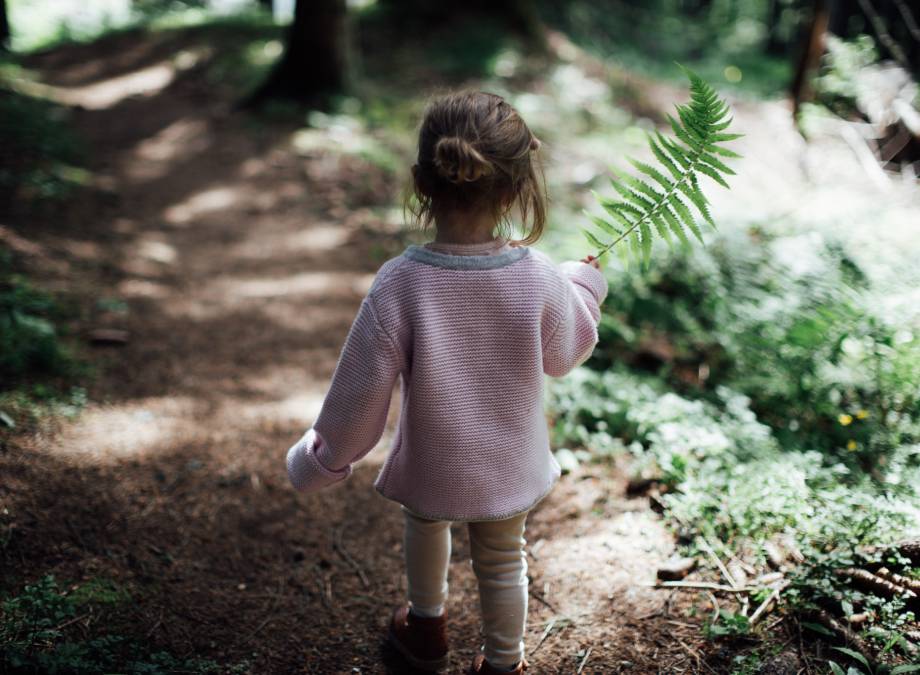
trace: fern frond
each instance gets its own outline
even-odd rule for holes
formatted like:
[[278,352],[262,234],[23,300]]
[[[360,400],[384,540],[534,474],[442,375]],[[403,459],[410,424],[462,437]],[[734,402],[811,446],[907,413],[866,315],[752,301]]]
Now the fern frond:
[[625,239],[633,259],[640,260],[647,269],[655,236],[670,245],[672,234],[684,245],[688,244],[687,230],[702,243],[703,235],[690,206],[698,213],[700,219],[715,227],[706,197],[700,185],[699,178],[705,176],[725,188],[729,187],[726,177],[736,174],[721,158],[732,159],[741,157],[737,153],[721,146],[742,136],[726,131],[732,123],[729,106],[711,86],[690,70],[680,66],[690,81],[690,102],[676,106],[676,115],[666,115],[674,135],[671,139],[658,132],[648,136],[648,143],[653,156],[662,169],[631,158],[626,158],[639,172],[638,176],[624,175],[611,183],[619,198],[613,199],[594,195],[597,201],[616,224],[598,216],[588,215],[600,232],[614,238],[606,243],[593,233],[583,229],[587,240],[598,249],[596,257],[600,258]]

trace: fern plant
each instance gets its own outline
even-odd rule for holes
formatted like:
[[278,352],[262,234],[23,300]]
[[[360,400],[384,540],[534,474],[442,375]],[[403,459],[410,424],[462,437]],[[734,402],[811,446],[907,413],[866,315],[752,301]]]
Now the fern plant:
[[715,228],[706,197],[700,185],[700,176],[707,176],[726,188],[730,187],[724,177],[736,173],[719,158],[737,158],[741,156],[721,145],[738,138],[741,134],[725,133],[732,121],[727,103],[719,97],[713,88],[693,72],[681,66],[690,81],[690,104],[676,105],[677,117],[667,116],[676,138],[670,139],[658,132],[647,137],[650,148],[661,168],[627,157],[629,162],[643,175],[638,177],[625,175],[611,182],[620,199],[610,199],[594,195],[611,219],[586,213],[599,230],[613,239],[605,242],[589,229],[582,228],[585,237],[598,251],[595,257],[600,258],[621,242],[626,241],[634,258],[641,259],[644,269],[648,266],[655,234],[671,245],[671,235],[688,244],[687,230],[702,242],[702,233],[692,210],[697,211],[704,221]]

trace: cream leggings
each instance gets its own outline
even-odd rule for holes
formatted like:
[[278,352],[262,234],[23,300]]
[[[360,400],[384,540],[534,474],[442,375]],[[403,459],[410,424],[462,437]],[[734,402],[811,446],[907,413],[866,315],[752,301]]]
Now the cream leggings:
[[[504,520],[468,522],[472,564],[479,586],[485,657],[492,666],[510,669],[524,658],[524,638],[528,600],[528,584],[524,534],[526,512]],[[405,518],[404,546],[408,584],[408,597],[414,613],[424,616],[437,616],[441,614],[448,595],[448,568],[451,550],[450,521],[429,520],[416,516],[403,507]]]

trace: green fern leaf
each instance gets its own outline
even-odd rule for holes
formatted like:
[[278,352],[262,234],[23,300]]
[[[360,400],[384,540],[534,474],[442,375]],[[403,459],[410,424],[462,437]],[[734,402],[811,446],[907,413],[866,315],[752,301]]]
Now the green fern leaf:
[[679,180],[682,177],[682,173],[678,167],[656,139],[649,138],[649,144],[656,158],[674,178]]
[[653,167],[645,163],[629,158],[626,159],[640,171],[651,178],[658,183],[661,187],[667,191],[672,187],[673,183],[659,171]]
[[675,215],[671,208],[668,206],[662,210],[665,220],[671,232],[676,235],[683,245],[685,246],[689,245],[689,241],[679,219]]
[[715,170],[730,175],[735,175],[735,172],[718,159],[709,154],[703,154],[700,158],[701,162],[708,164]]
[[672,235],[685,245],[689,244],[686,230],[702,243],[703,236],[691,207],[698,213],[701,220],[715,227],[707,199],[700,185],[699,176],[707,176],[723,187],[729,187],[726,177],[736,174],[721,158],[730,159],[739,158],[738,154],[719,145],[740,138],[740,134],[726,132],[732,122],[729,106],[707,82],[680,65],[690,81],[690,102],[676,106],[676,115],[666,115],[674,137],[670,139],[657,131],[647,137],[649,149],[660,167],[627,157],[628,162],[638,171],[638,175],[625,175],[611,182],[618,198],[594,196],[613,221],[587,214],[599,231],[612,237],[612,241],[604,243],[593,233],[583,228],[584,235],[592,245],[598,248],[597,258],[625,240],[626,245],[616,249],[625,259],[641,261],[643,269],[648,269],[655,238],[663,239],[672,246]]
[[654,204],[643,196],[626,187],[622,182],[612,181],[612,184],[616,191],[627,201],[635,205],[638,209],[643,211],[643,213],[652,209]]
[[678,188],[691,202],[706,222],[714,226],[714,222],[709,211],[707,203],[695,180],[695,175],[691,173],[688,183],[679,183]]
[[625,175],[620,178],[624,182],[637,193],[641,193],[655,204],[662,200],[664,198],[664,194],[657,191],[657,190],[643,182],[643,181],[628,175]]
[[670,232],[667,224],[664,219],[663,213],[659,213],[652,217],[652,222],[660,238],[661,238],[665,241],[669,248],[673,246]]
[[582,233],[591,245],[599,249],[604,248],[604,244],[591,232],[585,229],[582,229]]
[[651,256],[652,244],[653,243],[651,229],[647,223],[641,223],[640,226],[641,239],[642,257],[642,262],[643,268],[647,269],[649,265]]
[[622,230],[605,220],[599,217],[586,212],[585,213],[596,226],[608,234],[614,236],[618,236],[622,234]]
[[690,230],[699,241],[703,243],[702,234],[689,208],[680,198],[677,194],[672,194],[669,201],[680,221],[686,228]]
[[720,176],[718,172],[711,167],[705,164],[700,163],[697,168],[701,172],[710,177],[725,188],[729,188],[728,183]]

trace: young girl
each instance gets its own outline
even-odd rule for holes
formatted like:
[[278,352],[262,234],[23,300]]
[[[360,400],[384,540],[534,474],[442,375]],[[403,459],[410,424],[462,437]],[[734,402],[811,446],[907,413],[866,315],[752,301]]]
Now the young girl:
[[[404,544],[409,600],[395,609],[390,620],[388,639],[414,667],[437,671],[448,664],[445,602],[447,598],[451,521],[468,522],[472,564],[479,586],[485,649],[473,660],[470,673],[521,673],[525,669],[524,646],[528,593],[524,524],[528,512],[553,488],[561,469],[551,453],[543,403],[544,375],[562,376],[587,359],[597,342],[597,323],[608,286],[593,257],[554,265],[548,256],[528,246],[538,240],[544,228],[545,201],[535,156],[540,144],[517,112],[499,96],[476,91],[443,96],[428,107],[420,131],[417,162],[412,168],[419,218],[425,227],[435,224],[435,240],[422,246],[413,245],[381,266],[348,334],[321,411],[312,428],[287,453],[287,467],[291,481],[298,490],[314,491],[348,478],[354,464],[375,446],[382,434],[395,381],[401,384],[401,413],[393,444],[373,486],[385,497],[400,503],[405,522]],[[515,205],[528,236],[513,241],[500,233]]]

